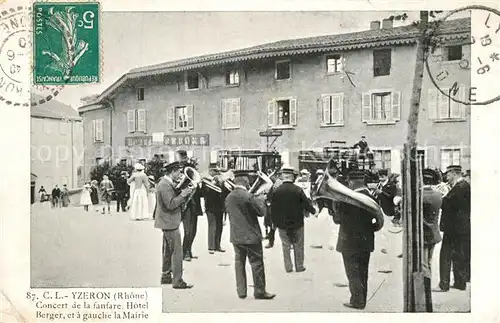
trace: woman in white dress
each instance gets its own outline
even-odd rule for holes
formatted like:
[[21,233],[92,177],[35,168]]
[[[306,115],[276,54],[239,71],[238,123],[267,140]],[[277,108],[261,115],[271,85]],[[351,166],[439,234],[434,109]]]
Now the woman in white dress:
[[89,183],[86,183],[83,188],[81,195],[80,201],[80,205],[84,206],[84,210],[88,212],[89,206],[90,205],[92,204],[90,193],[91,191],[91,187]]
[[153,219],[153,215],[156,204],[156,189],[155,180],[154,176],[151,175],[147,178],[149,178],[150,190],[149,188],[148,194],[149,214],[149,219]]
[[147,176],[144,172],[144,166],[139,163],[135,165],[136,172],[128,179],[128,183],[132,186],[132,182],[135,188],[131,194],[131,200],[130,216],[131,220],[143,220],[149,218],[149,207],[148,198],[149,180]]

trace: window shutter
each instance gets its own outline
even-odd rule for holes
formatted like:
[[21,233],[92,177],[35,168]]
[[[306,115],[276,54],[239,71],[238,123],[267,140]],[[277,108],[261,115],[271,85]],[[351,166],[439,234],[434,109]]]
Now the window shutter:
[[[439,119],[446,119],[450,117],[449,110],[449,103],[454,102],[442,93],[438,92],[438,115]],[[445,93],[449,93],[449,89],[445,88],[447,89],[443,89],[441,90]]]
[[341,102],[341,97],[338,95],[334,95],[336,96],[332,96],[332,122],[335,123],[336,123],[342,120],[340,118]]
[[331,117],[331,108],[330,110],[331,102],[331,96],[326,96],[326,95],[322,97],[322,118],[321,122],[324,124],[326,124],[330,123]]
[[127,118],[128,132],[130,133],[135,132],[136,128],[136,117],[135,110],[128,110],[127,113]]
[[343,122],[344,120],[344,97],[343,93],[339,95],[339,122]]
[[290,99],[290,124],[294,126],[298,125],[297,124],[297,100],[295,99]]
[[145,133],[147,132],[146,127],[147,122],[146,121],[146,110],[144,109],[140,109],[138,110],[137,111],[137,131],[143,132]]
[[104,121],[103,119],[100,119],[96,120],[96,140],[99,141],[103,141],[103,125]]
[[168,107],[167,110],[167,130],[172,131],[176,130],[175,129],[175,107]]
[[435,89],[429,89],[428,92],[427,104],[428,114],[429,119],[433,120],[437,118],[437,101],[438,91]]
[[400,120],[401,110],[401,92],[397,91],[396,92],[392,92],[392,101],[391,99],[392,105],[392,118],[394,121],[398,121]]
[[373,119],[372,114],[372,105],[371,94],[369,93],[362,93],[362,121],[365,122],[369,121]]
[[276,101],[273,100],[268,102],[268,126],[271,127],[275,126],[276,122]]
[[94,143],[96,140],[96,120],[92,120],[92,139]]
[[222,129],[225,129],[227,126],[227,100],[223,100],[225,99],[221,100],[221,115],[222,125]]
[[453,149],[452,156],[452,164],[455,165],[460,165],[460,150],[458,149],[454,150]]
[[239,128],[240,126],[240,98],[233,99],[232,110],[234,121],[234,126]]
[[194,129],[194,120],[193,111],[194,113],[193,105],[187,105],[187,119],[188,129]]
[[[465,85],[460,85],[459,94],[459,100],[462,102],[467,102],[466,93],[467,93],[467,89]],[[466,105],[462,103],[458,103],[459,108],[459,118],[466,118]]]
[[449,166],[450,164],[449,158],[450,156],[450,151],[448,150],[442,150],[441,153],[441,167],[442,171],[445,171],[448,165]]

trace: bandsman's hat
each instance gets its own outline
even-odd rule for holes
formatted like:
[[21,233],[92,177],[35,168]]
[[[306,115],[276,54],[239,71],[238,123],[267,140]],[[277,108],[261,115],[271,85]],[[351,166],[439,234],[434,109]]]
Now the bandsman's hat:
[[459,165],[451,165],[447,167],[446,172],[447,173],[451,171],[457,172],[460,173],[462,172],[462,167]]
[[177,161],[175,161],[164,165],[165,170],[168,171],[179,169],[183,168],[182,167],[181,163]]
[[388,170],[386,169],[381,169],[378,171],[378,175],[381,176],[388,176]]
[[427,168],[422,171],[422,174],[424,181],[427,181],[433,184],[430,185],[435,185],[439,182],[438,181],[439,176],[435,170]]
[[281,173],[294,174],[295,174],[295,171],[293,167],[289,165],[283,165],[281,169]]

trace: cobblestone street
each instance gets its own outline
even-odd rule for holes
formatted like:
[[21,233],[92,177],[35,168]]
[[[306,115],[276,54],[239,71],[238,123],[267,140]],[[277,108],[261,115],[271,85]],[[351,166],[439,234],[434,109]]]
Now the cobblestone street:
[[[31,233],[31,287],[160,287],[161,251],[161,232],[153,227],[152,221],[133,222],[129,220],[127,213],[104,215],[94,211],[84,212],[83,208],[75,207],[56,209],[38,203],[32,207]],[[252,296],[252,286],[248,292],[250,297],[241,301],[236,294],[233,259],[234,253],[229,241],[229,223],[224,227],[222,247],[228,251],[211,255],[207,252],[207,223],[205,216],[199,218],[198,231],[192,251],[199,258],[189,262],[184,262],[184,279],[195,286],[190,290],[174,290],[169,286],[163,287],[163,311],[168,312],[238,312],[243,311],[266,312],[348,312],[341,304],[349,299],[348,287],[337,287],[347,284],[341,255],[327,246],[329,238],[335,244],[337,227],[331,224],[328,218],[306,219],[306,272],[285,274],[282,257],[280,241],[277,237],[275,248],[264,250],[267,291],[278,294],[273,301],[255,301]],[[398,258],[402,233],[394,234],[384,232],[376,235],[376,251],[371,255],[367,312],[402,312],[403,306],[402,260]],[[451,290],[447,293],[433,293],[435,312],[466,312],[470,310],[470,285],[465,292]],[[437,270],[440,244],[434,252],[434,268],[433,286],[437,285],[438,279]],[[252,284],[250,267],[247,263],[248,284]],[[309,245],[323,243],[323,249],[314,249]],[[378,273],[382,269],[391,269],[391,273]],[[387,254],[380,252],[381,248],[387,248]]]

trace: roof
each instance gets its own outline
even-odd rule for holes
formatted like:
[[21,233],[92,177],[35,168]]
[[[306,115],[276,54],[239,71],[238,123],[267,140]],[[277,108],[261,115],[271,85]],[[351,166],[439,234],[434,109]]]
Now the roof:
[[[78,109],[83,111],[97,107],[116,90],[125,83],[130,80],[148,76],[180,72],[199,68],[255,59],[262,59],[283,56],[307,54],[334,51],[343,51],[394,45],[410,45],[415,43],[420,33],[418,28],[412,24],[400,27],[376,29],[350,33],[329,35],[279,41],[236,50],[187,58],[133,69],[121,77],[94,100]],[[437,35],[452,39],[457,38],[463,38],[464,34],[470,34],[471,26],[471,18],[463,18],[444,21],[437,31]]]
[[[54,99],[52,99],[43,103],[31,106],[31,117],[45,118],[58,119],[81,120],[78,112],[70,106],[60,102]],[[43,96],[32,94],[32,101],[35,100],[39,102],[43,100]]]

